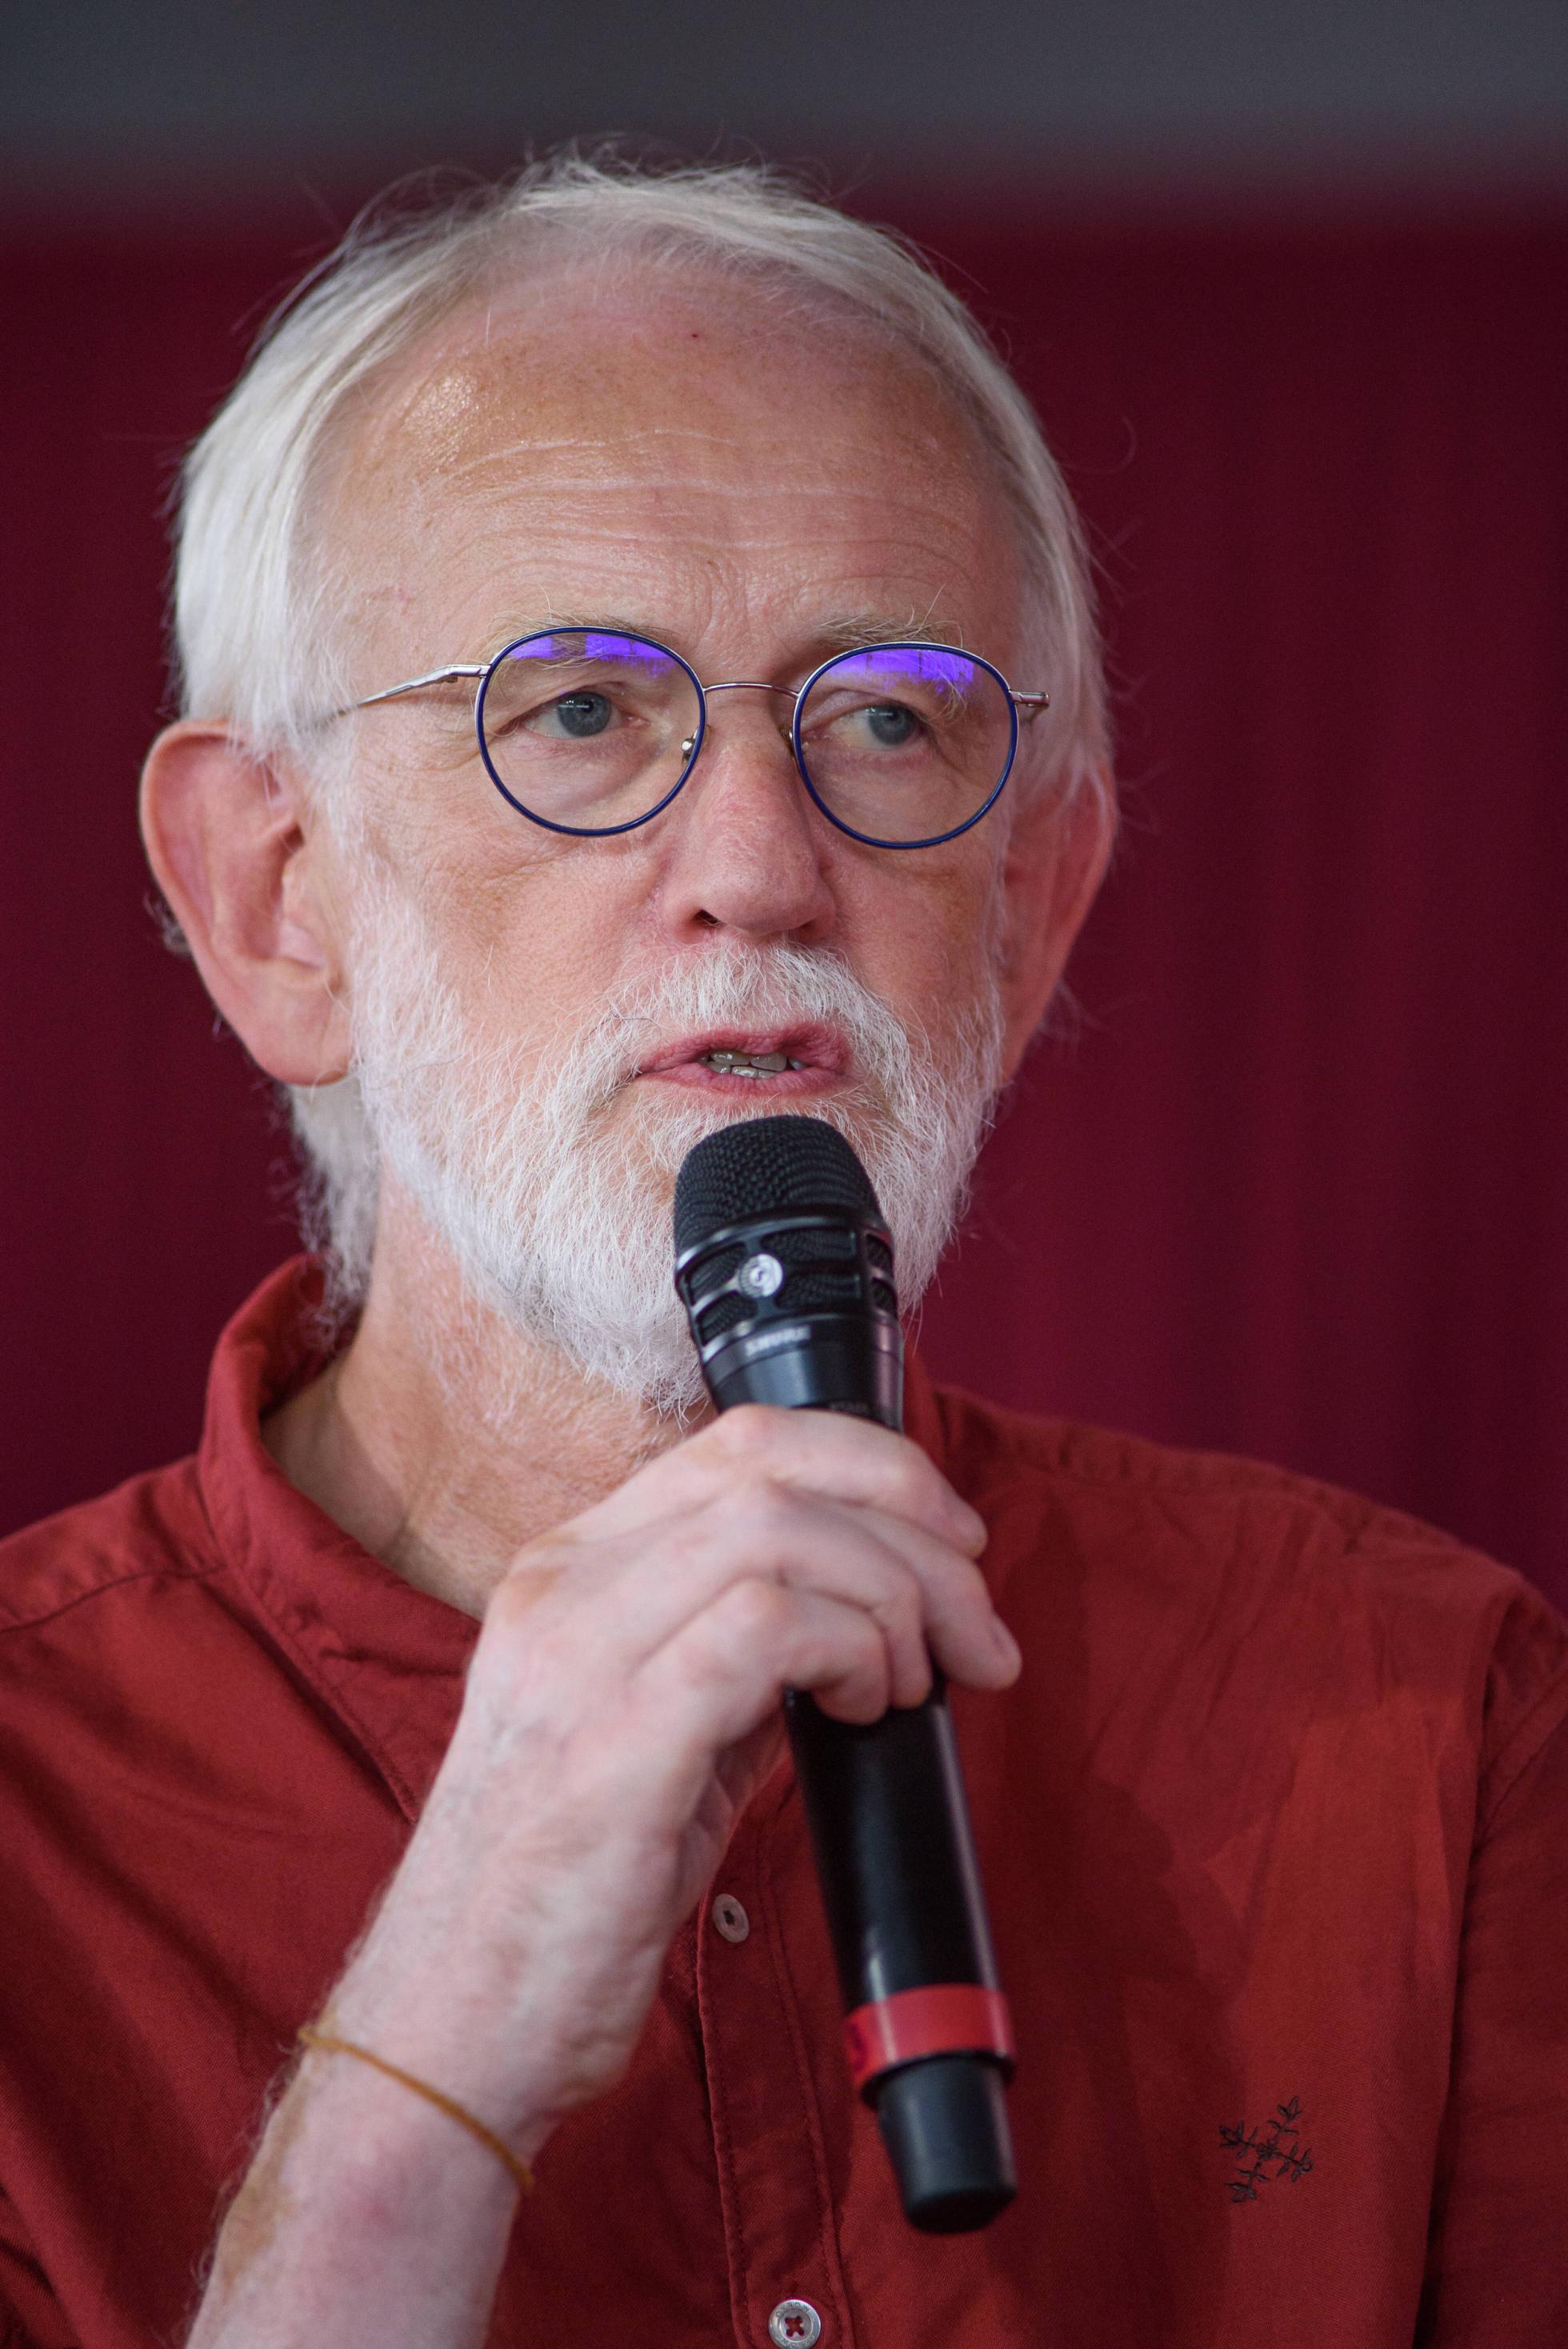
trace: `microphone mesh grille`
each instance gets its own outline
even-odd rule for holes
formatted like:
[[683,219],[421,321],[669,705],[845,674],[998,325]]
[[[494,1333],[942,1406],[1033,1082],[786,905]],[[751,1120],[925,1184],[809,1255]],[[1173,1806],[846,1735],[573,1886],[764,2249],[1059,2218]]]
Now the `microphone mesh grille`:
[[693,1147],[681,1167],[675,1194],[675,1244],[677,1256],[720,1228],[777,1212],[841,1208],[881,1221],[881,1210],[871,1181],[854,1151],[839,1132],[820,1118],[769,1114],[723,1127]]

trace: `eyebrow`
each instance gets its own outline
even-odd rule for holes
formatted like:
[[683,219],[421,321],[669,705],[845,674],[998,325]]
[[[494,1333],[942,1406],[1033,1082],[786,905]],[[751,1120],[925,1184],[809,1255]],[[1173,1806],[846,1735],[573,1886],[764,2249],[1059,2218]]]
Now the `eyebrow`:
[[923,617],[908,609],[897,617],[883,614],[857,613],[845,615],[817,628],[811,640],[828,651],[850,650],[889,642],[932,644],[948,641],[962,649],[962,635],[956,626],[946,636],[940,636],[931,627],[929,606]]

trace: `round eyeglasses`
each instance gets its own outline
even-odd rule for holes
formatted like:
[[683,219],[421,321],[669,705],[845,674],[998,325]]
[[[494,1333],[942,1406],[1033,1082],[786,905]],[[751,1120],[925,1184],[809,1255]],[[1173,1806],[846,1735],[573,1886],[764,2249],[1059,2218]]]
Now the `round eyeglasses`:
[[351,704],[361,709],[455,678],[478,678],[474,716],[481,757],[495,788],[527,819],[554,832],[595,838],[631,831],[658,814],[683,788],[702,750],[712,694],[753,689],[793,698],[792,719],[778,730],[790,745],[802,782],[823,814],[841,830],[866,844],[895,850],[935,846],[970,829],[1003,791],[1017,750],[1020,718],[1032,721],[1050,705],[1047,693],[1015,693],[993,664],[955,647],[917,640],[877,644],[839,654],[817,667],[798,690],[746,679],[703,686],[686,659],[655,640],[609,629],[576,627],[541,631],[508,645],[486,665],[450,665]]

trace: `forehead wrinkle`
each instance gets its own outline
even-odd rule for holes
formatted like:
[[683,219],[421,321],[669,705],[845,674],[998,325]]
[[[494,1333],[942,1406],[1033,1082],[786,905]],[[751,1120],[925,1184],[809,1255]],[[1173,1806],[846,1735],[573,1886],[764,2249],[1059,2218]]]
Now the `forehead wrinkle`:
[[[535,404],[545,412],[487,445],[485,434],[506,421],[505,408],[529,393],[527,376],[502,379],[467,355],[447,355],[445,364],[384,397],[361,421],[360,450],[381,460],[403,459],[415,480],[489,489],[497,472],[510,476],[574,457],[581,461],[546,486],[567,491],[582,482],[603,486],[604,460],[634,466],[636,487],[655,491],[734,489],[734,478],[692,481],[690,468],[719,454],[752,485],[758,465],[788,453],[804,488],[823,461],[860,449],[882,455],[888,408],[899,408],[897,439],[952,487],[988,473],[967,426],[944,401],[934,408],[919,399],[913,414],[891,379],[868,407],[863,384],[825,384],[813,400],[810,450],[802,451],[796,401],[779,418],[756,358],[729,384],[696,383],[686,396],[707,406],[709,415],[644,416],[593,413],[599,392],[614,402],[620,388],[613,368],[591,369],[578,398],[564,402],[561,384],[548,382]],[[668,473],[644,473],[641,464],[662,455],[671,465]],[[558,425],[549,416],[552,407],[570,418]]]
[[[903,636],[965,643],[967,634],[959,615],[981,586],[962,550],[938,541],[912,545],[907,536],[887,550],[862,538],[851,552],[827,539],[809,560],[765,533],[752,540],[728,533],[705,542],[686,535],[674,547],[655,531],[638,535],[585,519],[582,526],[543,539],[500,526],[470,533],[465,543],[469,574],[449,605],[452,625],[490,652],[535,628],[593,625],[649,636],[687,651],[724,616],[731,642],[757,636],[754,660],[767,659],[764,644],[821,643],[827,649]],[[791,554],[786,571],[766,568],[759,577],[754,555]]]
[[[538,490],[506,504],[466,510],[450,523],[465,548],[518,545],[526,562],[571,560],[574,549],[602,543],[661,571],[687,561],[723,564],[728,558],[790,547],[792,518],[827,504],[830,512],[812,540],[810,552],[841,576],[846,561],[855,569],[891,559],[898,569],[934,566],[943,573],[973,568],[975,533],[967,516],[939,505],[916,507],[906,502],[893,511],[887,500],[868,492],[862,501],[828,488],[782,502],[719,498],[676,506],[590,497],[580,503]],[[441,529],[439,507],[418,522],[418,540],[428,544],[429,525]]]
[[[657,440],[681,438],[707,446],[739,447],[725,436],[691,431],[684,434],[624,430],[598,432],[581,427],[557,435],[530,434],[494,447],[479,448],[455,459],[447,470],[453,481],[489,488],[491,475],[504,469],[510,487],[518,474],[526,484],[532,466],[567,455],[580,460],[582,473],[566,472],[552,475],[552,487],[557,481],[569,485],[579,480],[602,486],[603,475],[592,460],[596,457],[622,460]],[[673,472],[665,483],[652,482],[640,471],[634,486],[689,486],[688,474]]]
[[[614,429],[597,429],[580,422],[558,432],[530,429],[514,440],[474,452],[465,464],[521,460],[562,450],[606,449],[634,450],[665,443],[690,444],[745,454],[759,441],[788,441],[789,435],[751,429],[707,428],[694,419],[676,422],[619,423]],[[833,435],[825,429],[820,438],[851,441],[861,436],[846,430]]]
[[[409,486],[414,495],[549,499],[582,495],[686,502],[690,506],[716,505],[742,512],[785,501],[794,505],[830,501],[841,507],[856,501],[885,505],[885,492],[868,476],[862,484],[824,480],[823,464],[854,452],[855,439],[847,436],[841,450],[823,435],[808,455],[787,438],[774,441],[762,435],[718,442],[711,436],[686,435],[695,448],[722,446],[736,459],[735,471],[720,474],[673,463],[668,445],[656,451],[665,461],[656,468],[634,461],[639,452],[633,436],[593,438],[581,434],[566,440],[513,443],[502,450],[482,450],[416,476]],[[918,503],[959,523],[970,499],[966,493],[969,481],[942,480]],[[906,492],[900,511],[912,509]],[[768,478],[759,484],[756,477],[765,468]]]
[[[438,461],[469,459],[458,445],[482,411],[524,397],[542,414],[543,436],[532,433],[516,447],[519,456],[582,442],[581,417],[630,389],[645,408],[649,378],[656,378],[667,419],[621,424],[632,437],[676,437],[751,449],[763,443],[774,385],[768,350],[778,348],[795,377],[801,339],[764,289],[743,287],[698,267],[661,268],[653,283],[647,271],[615,268],[606,283],[583,254],[565,254],[526,284],[477,287],[367,385],[355,403],[365,440],[395,441],[403,430],[435,442],[427,453]],[[810,353],[819,440],[846,411],[864,425],[868,405],[900,407],[900,437],[988,471],[971,423],[933,369],[869,319],[850,317]],[[688,371],[683,327],[695,321],[701,331],[703,358]],[[690,411],[701,402],[723,420],[720,430],[704,434]],[[715,371],[714,359],[727,348],[740,364]],[[551,429],[551,410],[572,420],[559,437]],[[738,404],[752,410],[734,430]]]
[[[830,533],[807,555],[780,543],[772,533],[724,531],[701,538],[687,529],[676,545],[655,525],[638,533],[589,512],[541,534],[520,527],[516,517],[491,513],[463,533],[463,568],[435,602],[386,586],[377,598],[389,620],[423,611],[405,659],[411,668],[451,658],[489,659],[505,645],[541,628],[591,625],[650,636],[692,657],[720,618],[731,661],[746,668],[786,663],[812,647],[820,657],[867,643],[909,637],[968,646],[974,631],[962,616],[985,584],[975,576],[970,551],[942,526],[913,542],[907,526],[892,545],[861,535],[850,549]],[[766,560],[780,553],[789,558],[782,574]]]
[[[459,604],[482,601],[491,611],[566,605],[598,618],[607,606],[668,610],[696,594],[750,605],[759,592],[786,605],[816,599],[841,607],[846,585],[862,581],[872,588],[865,608],[874,612],[910,605],[926,615],[952,593],[971,594],[977,585],[972,551],[944,516],[930,517],[935,526],[913,534],[906,513],[896,537],[860,531],[848,544],[843,533],[824,532],[812,547],[802,551],[758,517],[757,527],[682,528],[677,534],[652,517],[643,528],[592,508],[552,518],[547,529],[528,528],[527,518],[500,513],[477,520],[461,533],[468,590],[455,581]],[[786,558],[787,568],[764,583],[752,576],[758,559]]]
[[[954,522],[985,493],[989,473],[951,414],[909,413],[892,383],[872,404],[832,383],[810,400],[807,434],[799,397],[786,398],[781,414],[752,364],[733,385],[697,384],[692,397],[709,406],[709,418],[605,413],[592,394],[602,388],[613,404],[624,388],[610,367],[558,427],[547,412],[561,406],[561,387],[552,383],[542,393],[543,418],[517,424],[515,403],[529,385],[501,378],[469,355],[448,352],[412,384],[388,387],[361,417],[348,471],[361,479],[341,484],[351,493],[402,472],[403,501],[504,494],[525,501],[603,494],[619,469],[626,496],[723,502],[743,489],[750,500],[773,495],[842,504],[855,494],[855,481],[824,482],[821,472],[863,455],[868,464],[866,498],[885,502],[873,479],[886,465],[888,407],[898,407],[898,443],[921,445],[928,487],[920,503]],[[904,480],[898,502],[907,515],[909,481]],[[732,543],[736,526],[733,512],[726,520]],[[511,424],[504,440],[485,439]]]

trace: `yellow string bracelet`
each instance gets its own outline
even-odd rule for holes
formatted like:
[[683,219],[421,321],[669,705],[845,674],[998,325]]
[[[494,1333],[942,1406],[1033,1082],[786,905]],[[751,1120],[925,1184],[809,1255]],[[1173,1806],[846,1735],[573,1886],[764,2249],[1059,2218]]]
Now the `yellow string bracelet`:
[[307,2049],[349,2055],[368,2065],[418,2095],[462,2127],[501,2162],[522,2194],[533,2191],[533,2173],[504,2140],[465,2107],[441,2091],[366,2048],[306,2024],[298,2031],[298,2041]]

